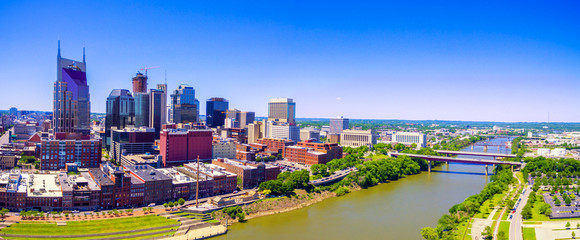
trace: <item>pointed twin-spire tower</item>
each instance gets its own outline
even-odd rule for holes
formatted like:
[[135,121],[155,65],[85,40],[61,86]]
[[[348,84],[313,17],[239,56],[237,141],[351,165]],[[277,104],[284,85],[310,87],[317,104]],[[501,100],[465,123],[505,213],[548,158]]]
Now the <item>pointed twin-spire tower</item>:
[[90,134],[90,101],[89,88],[86,76],[86,65],[85,50],[83,47],[83,58],[82,62],[61,57],[61,51],[60,40],[58,40],[57,65],[57,78],[54,85],[53,125],[54,132],[62,132]]

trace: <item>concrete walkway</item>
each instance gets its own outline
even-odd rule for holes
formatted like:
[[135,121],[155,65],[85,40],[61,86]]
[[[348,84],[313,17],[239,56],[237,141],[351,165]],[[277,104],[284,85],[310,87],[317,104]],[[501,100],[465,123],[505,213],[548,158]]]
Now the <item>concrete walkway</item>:
[[212,237],[213,237],[227,233],[227,228],[223,225],[216,225],[214,226],[210,226],[208,227],[191,230],[185,235],[182,235],[165,238],[163,239],[180,240],[206,239]]

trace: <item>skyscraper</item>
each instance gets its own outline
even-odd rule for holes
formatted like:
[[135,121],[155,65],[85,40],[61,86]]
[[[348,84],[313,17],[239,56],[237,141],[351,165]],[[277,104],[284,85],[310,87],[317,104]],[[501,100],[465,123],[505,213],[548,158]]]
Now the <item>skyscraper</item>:
[[223,126],[226,115],[225,113],[229,107],[229,103],[226,99],[214,97],[207,100],[206,103],[206,125],[209,127],[214,127]]
[[64,58],[61,57],[60,50],[60,40],[58,43],[57,66],[57,79],[54,85],[53,116],[53,126],[55,132],[74,132],[84,134],[90,134],[90,102],[89,87],[87,83],[85,53],[83,47],[83,60],[82,62]]
[[112,126],[118,129],[123,129],[128,126],[135,124],[135,103],[134,99],[129,91],[124,89],[114,89],[112,91],[107,99],[106,110],[105,133],[105,139],[104,143],[107,149],[111,148],[110,147],[111,131]]
[[150,100],[150,96],[149,93],[146,93],[138,92],[133,94],[134,99],[135,103],[135,123],[136,127],[149,127],[149,115],[150,108],[149,104]]
[[157,140],[159,138],[159,134],[161,130],[162,125],[166,123],[165,121],[166,115],[166,94],[163,90],[159,89],[150,89],[149,92],[149,127],[154,128]]
[[138,72],[135,77],[132,78],[133,90],[134,93],[138,93],[139,92],[143,93],[147,92],[147,83],[148,77],[139,72]]
[[290,98],[282,98],[280,99],[272,99],[269,103],[268,120],[273,121],[284,122],[292,124],[295,124],[295,111],[296,103]]
[[342,133],[342,131],[349,128],[349,119],[342,116],[339,117],[330,119],[330,129],[329,134],[338,134]]
[[195,92],[194,88],[188,85],[182,84],[171,94],[172,117],[173,123],[190,123],[197,122],[199,117],[199,111],[198,107],[196,103]]

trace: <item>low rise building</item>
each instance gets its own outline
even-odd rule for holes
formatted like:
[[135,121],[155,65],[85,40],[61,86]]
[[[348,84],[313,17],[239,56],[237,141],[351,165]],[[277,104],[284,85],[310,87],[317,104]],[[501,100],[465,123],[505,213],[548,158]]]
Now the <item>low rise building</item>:
[[306,128],[308,129],[301,129],[300,132],[300,137],[301,141],[312,140],[316,141],[320,140],[320,130],[315,129],[311,128]]
[[330,161],[334,159],[338,159],[342,158],[342,147],[335,143],[324,143],[316,141],[304,141],[299,143],[295,146],[290,146],[286,147],[284,153],[284,157],[289,161],[304,164],[310,165],[319,164],[325,164]]
[[392,135],[392,142],[397,143],[401,143],[405,145],[409,145],[414,144],[421,148],[426,147],[427,141],[426,135],[418,132],[398,132],[393,134]]
[[136,165],[134,166],[123,166],[123,169],[129,172],[133,176],[138,179],[144,182],[144,203],[162,203],[166,202],[171,199],[172,193],[172,178],[171,178],[159,171],[147,165]]
[[131,155],[121,156],[121,165],[126,166],[144,165],[148,165],[154,168],[160,168],[162,165],[162,159],[161,155],[157,154],[158,155],[144,154],[139,154],[137,155]]
[[[204,178],[213,182],[213,188],[211,196],[221,194],[231,193],[236,190],[237,186],[237,175],[226,171],[225,168],[218,166],[214,164],[206,164],[200,163],[199,168],[199,179]],[[194,162],[183,165],[184,169],[192,173],[191,177],[192,176],[198,176],[198,164]]]
[[226,159],[213,159],[212,164],[222,167],[227,171],[234,173],[241,179],[242,183],[242,188],[247,189],[251,188],[258,187],[260,183],[266,181],[271,180],[275,180],[280,172],[280,167],[268,164],[254,162],[242,160]]
[[159,152],[154,148],[155,142],[155,128],[148,128],[142,127],[140,128],[136,128],[114,129],[111,132],[111,155],[117,163],[122,163],[122,155],[141,154],[156,154]]
[[377,142],[377,136],[373,130],[353,130],[345,129],[340,135],[340,144],[343,146],[357,147],[364,146],[373,147]]
[[268,151],[282,153],[285,147],[290,146],[294,144],[294,142],[288,139],[280,139],[268,138],[264,138],[262,139],[258,139],[257,141],[258,143],[266,146],[266,151]]
[[236,144],[234,141],[220,140],[218,141],[214,141],[212,145],[212,157],[213,159],[218,158],[235,158],[236,156]]

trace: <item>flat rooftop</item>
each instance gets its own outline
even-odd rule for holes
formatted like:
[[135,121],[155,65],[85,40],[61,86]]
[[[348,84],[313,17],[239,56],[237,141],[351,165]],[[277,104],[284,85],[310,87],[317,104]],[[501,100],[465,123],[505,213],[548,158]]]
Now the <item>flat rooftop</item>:
[[27,197],[62,197],[62,192],[58,178],[57,174],[30,174],[28,184],[28,188]]
[[185,174],[180,172],[173,168],[161,168],[157,170],[168,176],[172,178],[173,180],[172,179],[173,184],[177,184],[188,183],[196,182],[196,179],[186,175]]
[[172,180],[173,179],[168,176],[148,165],[136,165],[134,166],[125,166],[123,167],[127,169],[140,178],[144,181],[146,182],[153,181]]

